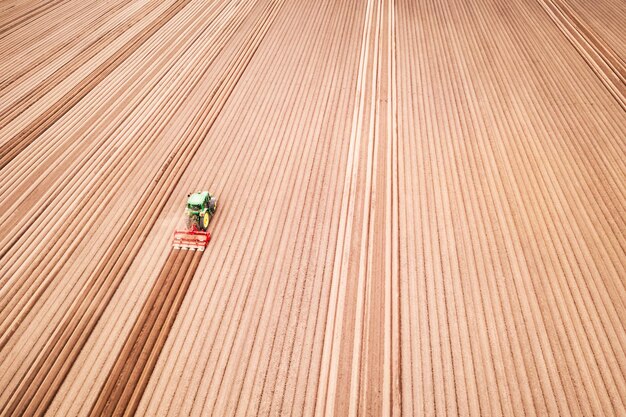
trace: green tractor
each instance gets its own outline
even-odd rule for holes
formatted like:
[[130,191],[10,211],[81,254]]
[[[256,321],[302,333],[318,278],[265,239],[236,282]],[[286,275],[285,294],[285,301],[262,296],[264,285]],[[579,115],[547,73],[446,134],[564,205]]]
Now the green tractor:
[[206,191],[202,191],[187,195],[188,197],[185,213],[186,215],[186,225],[189,230],[197,230],[206,231],[213,216],[217,208],[217,198]]

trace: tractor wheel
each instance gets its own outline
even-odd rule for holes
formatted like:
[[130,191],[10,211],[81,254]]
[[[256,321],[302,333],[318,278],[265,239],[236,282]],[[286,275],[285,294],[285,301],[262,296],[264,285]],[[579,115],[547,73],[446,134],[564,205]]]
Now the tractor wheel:
[[190,230],[195,226],[196,227],[198,226],[196,220],[191,216],[187,216],[185,220],[186,222],[186,227],[189,231]]
[[210,222],[211,217],[208,211],[204,213],[201,219],[201,229],[205,231],[207,230]]

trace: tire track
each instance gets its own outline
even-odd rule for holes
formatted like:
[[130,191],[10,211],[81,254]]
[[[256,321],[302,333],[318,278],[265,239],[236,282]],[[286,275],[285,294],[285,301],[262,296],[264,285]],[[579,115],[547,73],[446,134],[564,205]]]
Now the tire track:
[[172,249],[142,308],[140,313],[102,388],[89,414],[93,416],[134,415],[155,365],[175,320],[201,258],[203,252]]

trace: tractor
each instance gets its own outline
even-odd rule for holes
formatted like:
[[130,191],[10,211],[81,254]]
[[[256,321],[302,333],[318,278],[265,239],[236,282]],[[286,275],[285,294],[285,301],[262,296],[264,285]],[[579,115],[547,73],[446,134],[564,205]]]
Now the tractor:
[[207,191],[203,191],[189,194],[185,211],[187,228],[191,230],[194,229],[206,231],[213,216],[217,208],[217,198],[213,196]]
[[204,251],[211,238],[211,234],[207,230],[210,222],[217,209],[217,198],[206,191],[202,191],[188,195],[185,211],[185,215],[187,230],[174,232],[173,248],[178,249],[195,250]]

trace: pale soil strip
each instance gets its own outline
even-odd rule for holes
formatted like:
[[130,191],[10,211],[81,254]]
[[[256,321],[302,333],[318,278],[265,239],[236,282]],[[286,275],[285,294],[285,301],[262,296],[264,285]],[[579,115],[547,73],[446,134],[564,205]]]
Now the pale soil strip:
[[[363,346],[362,382],[359,400],[359,414],[378,415],[392,415],[392,406],[398,413],[400,409],[399,386],[393,395],[392,377],[399,378],[399,368],[392,368],[392,333],[397,327],[397,322],[392,325],[392,289],[397,276],[393,268],[397,261],[392,258],[393,250],[396,246],[393,227],[395,206],[394,175],[395,162],[393,152],[395,129],[394,101],[394,49],[393,44],[395,36],[394,17],[395,2],[381,3],[380,40],[378,78],[376,96],[376,124],[375,131],[376,139],[374,161],[371,215],[368,248],[368,302],[364,336],[360,342]],[[382,244],[383,235],[386,241]]]
[[401,289],[400,225],[399,220],[400,202],[398,134],[398,110],[397,41],[396,12],[398,8],[396,0],[389,1],[390,8],[389,12],[389,55],[388,60],[389,82],[388,113],[389,117],[388,130],[387,167],[388,165],[387,180],[388,199],[386,203],[386,208],[390,218],[386,225],[386,237],[390,243],[387,248],[392,253],[386,253],[388,268],[385,272],[387,286],[385,298],[386,313],[384,326],[386,332],[386,336],[383,386],[383,398],[382,411],[383,415],[394,416],[402,415],[403,406],[402,389],[402,357],[401,334],[402,330],[401,313]]
[[342,336],[347,278],[347,270],[350,256],[349,251],[351,246],[352,224],[355,210],[356,182],[359,168],[360,132],[365,107],[366,83],[366,71],[368,64],[371,24],[373,13],[373,3],[368,1],[367,10],[365,15],[359,69],[356,85],[357,94],[352,121],[352,128],[350,136],[346,175],[344,181],[338,237],[339,244],[336,249],[333,268],[332,283],[325,334],[330,337],[330,341],[325,339],[323,349],[322,364],[330,364],[322,367],[317,390],[316,413],[328,415],[332,415],[334,411]]
[[[365,171],[365,181],[363,195],[363,209],[360,241],[358,274],[355,278],[357,283],[355,305],[355,317],[353,323],[346,319],[346,329],[354,330],[353,339],[347,338],[348,332],[344,332],[344,339],[341,344],[348,342],[352,348],[351,362],[344,361],[339,367],[347,366],[352,370],[348,390],[339,383],[335,407],[335,414],[354,416],[358,413],[365,413],[358,401],[361,396],[366,396],[361,392],[367,390],[367,373],[363,372],[362,355],[367,358],[369,343],[363,343],[364,335],[367,341],[369,327],[365,324],[369,322],[371,276],[372,276],[371,247],[373,235],[370,231],[375,214],[374,186],[377,170],[378,143],[377,116],[378,105],[380,44],[384,6],[382,1],[377,1],[373,19],[375,23],[372,36],[373,42],[373,48],[367,66],[371,68],[366,86],[365,100],[369,103],[369,108],[363,117],[366,127],[361,132],[367,146],[367,157]],[[341,405],[346,404],[340,399],[348,394],[347,409]],[[347,297],[345,301],[352,302],[351,297]],[[345,279],[351,279],[349,274]],[[351,251],[350,256],[356,255]]]
[[391,143],[393,138],[393,127],[390,95],[392,50],[391,43],[394,35],[390,23],[393,3],[380,2],[379,7],[373,66],[376,70],[373,74],[372,93],[372,107],[370,123],[371,146],[369,155],[371,167],[366,178],[365,194],[369,200],[363,226],[367,233],[362,242],[367,248],[362,247],[361,257],[367,257],[366,264],[361,265],[360,273],[364,274],[362,292],[356,297],[364,297],[364,315],[357,310],[357,319],[363,316],[363,321],[355,324],[363,331],[357,330],[354,341],[354,359],[351,388],[352,396],[352,413],[375,415],[391,415],[391,409],[391,307],[390,297],[392,273],[391,247],[392,201]]

